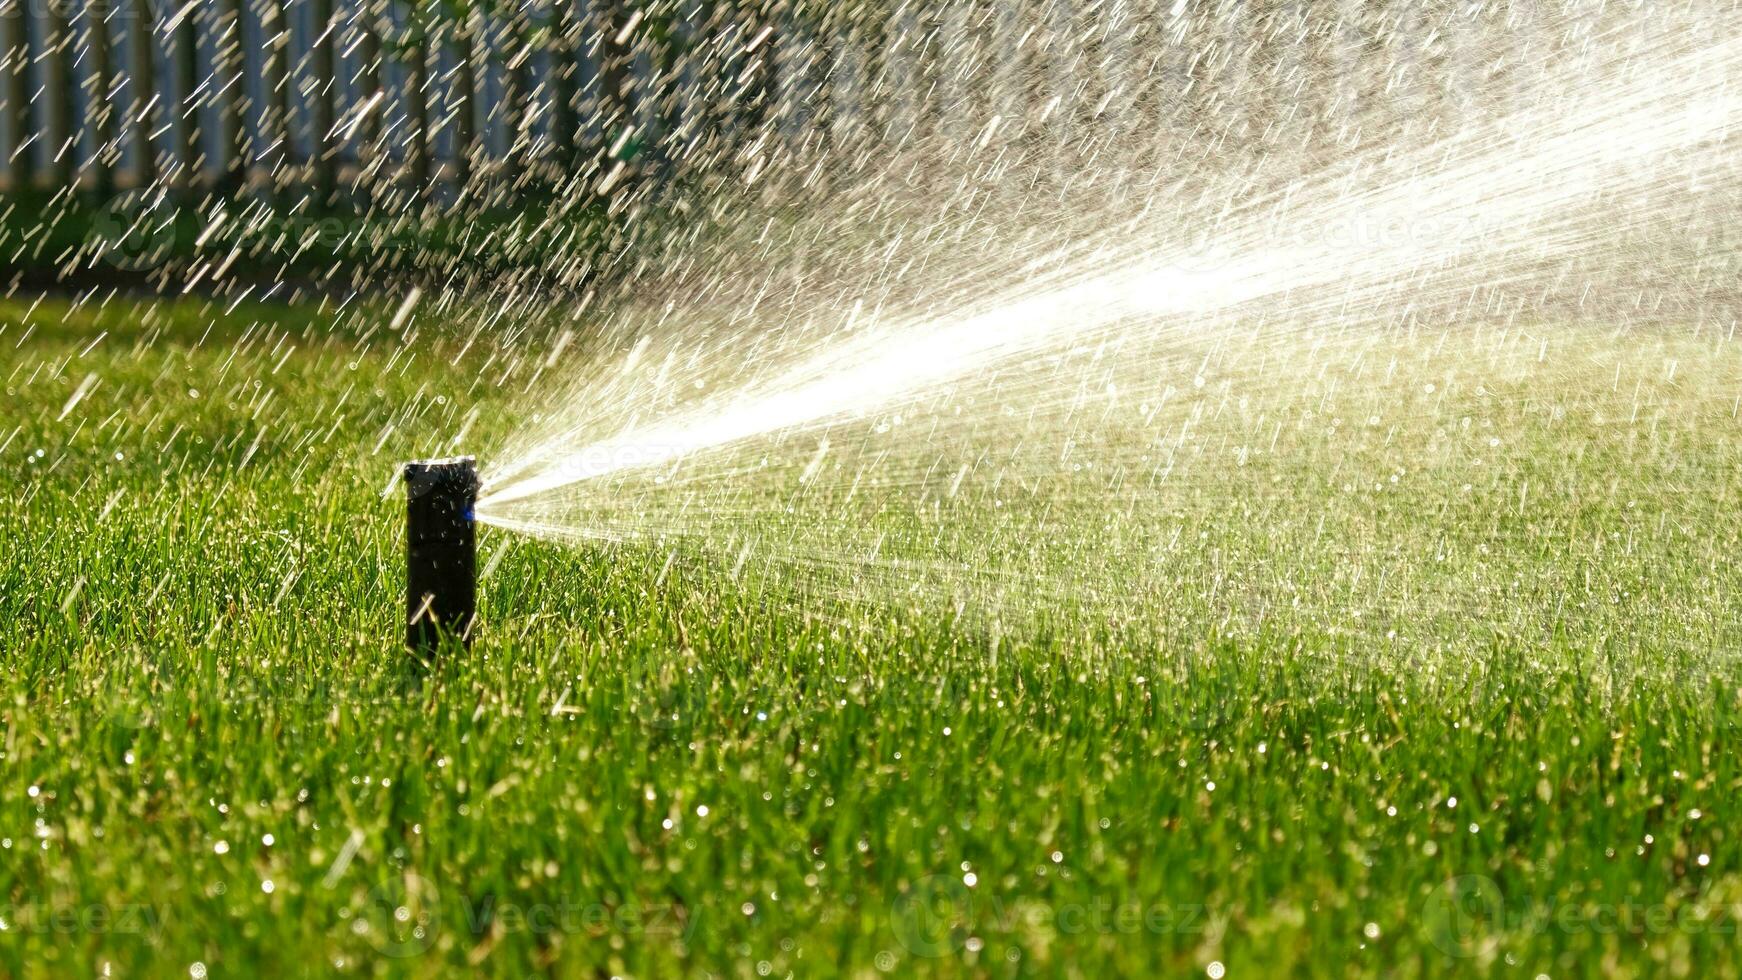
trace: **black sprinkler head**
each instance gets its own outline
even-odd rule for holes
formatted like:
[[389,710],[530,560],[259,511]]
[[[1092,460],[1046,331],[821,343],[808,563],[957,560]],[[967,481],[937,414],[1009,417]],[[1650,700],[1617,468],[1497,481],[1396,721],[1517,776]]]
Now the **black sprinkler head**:
[[447,459],[408,462],[404,468],[407,493],[407,644],[415,653],[432,654],[446,637],[469,645],[476,607],[476,549],[474,508],[480,484],[472,456]]

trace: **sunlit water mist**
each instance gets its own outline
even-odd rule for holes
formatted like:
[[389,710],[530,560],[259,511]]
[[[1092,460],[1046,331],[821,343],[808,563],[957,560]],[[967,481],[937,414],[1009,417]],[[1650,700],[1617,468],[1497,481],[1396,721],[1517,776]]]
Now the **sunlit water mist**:
[[[1424,637],[1480,619],[1519,630],[1543,628],[1539,615],[1494,602],[1515,566],[1489,549],[1498,532],[1486,516],[1592,491],[1556,483],[1555,457],[1614,452],[1617,467],[1658,467],[1677,423],[1729,408],[1734,393],[1735,250],[1725,239],[1742,199],[1734,128],[1742,118],[1742,43],[1732,15],[1609,22],[1579,48],[1516,70],[1532,95],[1520,108],[1487,107],[1448,132],[1427,131],[1347,152],[1298,153],[1295,166],[1222,174],[1198,160],[1196,190],[1151,176],[1149,193],[1068,218],[1069,236],[998,231],[1019,245],[984,270],[888,286],[904,259],[899,238],[867,271],[860,300],[849,277],[776,318],[717,328],[718,313],[666,305],[617,359],[597,360],[516,449],[497,459],[479,515],[487,523],[554,538],[651,541],[668,559],[706,558],[814,597],[893,595],[1001,616],[1066,603],[1143,618],[1136,610],[1202,605],[1204,612],[1362,632],[1393,621]],[[1434,554],[1387,555],[1380,513],[1414,507],[1443,529]],[[1628,424],[1612,444],[1573,436],[1551,424],[1570,410]],[[1266,577],[1277,556],[1323,555],[1322,577]],[[1448,575],[1435,567],[1458,552],[1485,558]],[[1627,325],[1655,328],[1649,340],[1610,335]]]

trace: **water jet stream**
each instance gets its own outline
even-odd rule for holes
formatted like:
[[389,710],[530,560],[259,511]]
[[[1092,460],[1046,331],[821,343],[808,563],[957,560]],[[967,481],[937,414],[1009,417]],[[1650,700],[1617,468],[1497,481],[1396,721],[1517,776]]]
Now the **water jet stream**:
[[[1231,205],[1205,250],[1187,250],[1179,228],[1155,210],[1117,227],[1028,279],[958,303],[956,312],[859,324],[762,380],[602,438],[578,443],[572,430],[525,452],[490,475],[479,517],[495,524],[518,520],[514,510],[569,486],[633,469],[656,469],[755,437],[804,432],[847,418],[891,410],[978,373],[1117,336],[1130,338],[1184,331],[1243,310],[1307,320],[1334,310],[1341,323],[1378,322],[1403,303],[1425,308],[1453,300],[1485,281],[1528,280],[1595,254],[1602,263],[1609,241],[1673,231],[1673,223],[1732,202],[1737,188],[1730,135],[1742,118],[1742,92],[1726,83],[1742,66],[1742,38],[1664,53],[1650,85],[1617,68],[1603,83],[1581,89],[1576,78],[1555,99],[1419,146],[1335,165],[1274,194]],[[1361,229],[1404,229],[1402,240],[1364,248]],[[1348,229],[1341,241],[1324,229]]]

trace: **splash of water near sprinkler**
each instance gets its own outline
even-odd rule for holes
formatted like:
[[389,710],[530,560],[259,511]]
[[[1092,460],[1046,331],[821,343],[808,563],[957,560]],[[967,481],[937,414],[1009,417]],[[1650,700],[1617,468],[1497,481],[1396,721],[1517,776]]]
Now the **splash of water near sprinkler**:
[[[1671,161],[1711,164],[1733,150],[1728,137],[1742,117],[1742,92],[1726,83],[1742,66],[1742,38],[1720,38],[1701,47],[1664,54],[1650,80],[1624,74],[1588,88],[1574,82],[1555,101],[1417,147],[1350,161],[1272,193],[1233,203],[1207,253],[1181,255],[1175,218],[1153,209],[1083,246],[1033,264],[1029,281],[962,301],[950,313],[859,324],[766,378],[599,439],[577,443],[577,431],[563,432],[491,473],[481,519],[535,531],[545,517],[526,513],[542,497],[629,469],[656,469],[747,440],[816,429],[845,418],[885,411],[1004,365],[1107,340],[1178,333],[1241,310],[1272,317],[1334,318],[1346,324],[1380,320],[1387,304],[1406,302],[1426,307],[1467,292],[1481,281],[1529,276],[1605,249],[1605,242],[1663,219],[1665,207],[1694,208],[1735,191],[1733,173],[1690,178]],[[1422,228],[1428,222],[1435,229],[1380,248],[1364,249],[1288,231],[1333,227]]]
[[[576,362],[571,387],[552,392],[487,474],[479,521],[550,540],[632,542],[653,583],[701,567],[820,611],[868,597],[1000,630],[1077,610],[1148,640],[1190,617],[1373,636],[1380,622],[1410,624],[1422,643],[1476,621],[1528,632],[1529,606],[1498,608],[1488,598],[1524,571],[1481,551],[1488,514],[1550,494],[1538,451],[1611,453],[1618,465],[1646,465],[1659,430],[1637,433],[1611,420],[1713,410],[1706,397],[1729,383],[1721,357],[1692,382],[1687,360],[1724,353],[1739,310],[1732,219],[1741,212],[1742,32],[1694,28],[1710,10],[1659,15],[1617,9],[1604,30],[1495,70],[1505,94],[1449,124],[1389,125],[1407,90],[1367,102],[1377,136],[1368,140],[1310,121],[1301,147],[1258,162],[1163,130],[1110,145],[1172,165],[1148,172],[1108,151],[1061,212],[1027,205],[1024,184],[1058,186],[1012,165],[1008,196],[951,198],[985,204],[960,215],[893,196],[897,220],[846,249],[836,213],[798,217],[785,240],[809,245],[740,263],[745,289],[720,291],[724,270],[700,278],[714,293],[650,304],[598,345],[621,353]],[[1482,500],[1483,511],[1435,529],[1483,558],[1473,567],[1393,552],[1380,517],[1400,487],[1429,522]],[[1600,420],[1581,434],[1532,428],[1537,386],[1568,399],[1549,408]],[[1615,336],[1659,336],[1668,372],[1655,372]],[[1282,574],[1304,555],[1321,564],[1311,581]],[[839,214],[878,212],[852,188]],[[701,259],[726,261],[734,252],[702,244]],[[1574,36],[1557,21],[1544,34]]]

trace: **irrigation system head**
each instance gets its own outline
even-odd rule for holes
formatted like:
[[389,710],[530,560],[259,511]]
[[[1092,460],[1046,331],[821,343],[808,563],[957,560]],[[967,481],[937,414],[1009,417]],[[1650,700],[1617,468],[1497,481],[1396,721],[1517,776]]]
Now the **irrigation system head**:
[[409,462],[404,467],[407,495],[407,644],[418,654],[434,653],[445,637],[469,644],[476,606],[476,553],[474,508],[480,483],[472,456]]

